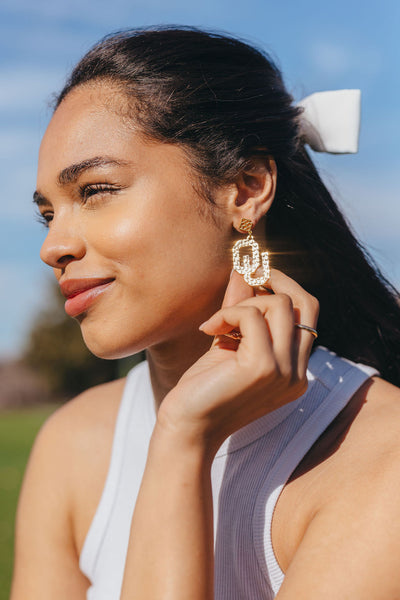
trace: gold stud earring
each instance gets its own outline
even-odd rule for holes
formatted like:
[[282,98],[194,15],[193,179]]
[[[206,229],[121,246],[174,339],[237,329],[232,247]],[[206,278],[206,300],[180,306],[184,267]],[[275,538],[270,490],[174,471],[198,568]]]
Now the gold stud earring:
[[[244,276],[244,280],[251,286],[257,286],[265,284],[270,277],[269,255],[267,251],[261,252],[261,263],[263,271],[262,275],[258,277],[253,277],[260,264],[260,251],[258,243],[254,239],[252,234],[253,222],[247,219],[242,219],[238,230],[243,233],[247,233],[247,238],[239,240],[235,243],[232,249],[233,257],[233,268],[240,274]],[[244,254],[239,251],[247,246],[251,249],[249,253]],[[251,252],[251,259],[249,254]]]

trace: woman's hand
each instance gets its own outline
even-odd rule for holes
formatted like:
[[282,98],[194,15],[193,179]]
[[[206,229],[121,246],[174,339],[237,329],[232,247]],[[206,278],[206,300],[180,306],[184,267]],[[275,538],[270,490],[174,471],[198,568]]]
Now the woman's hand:
[[[215,337],[210,350],[197,361],[182,377],[175,388],[166,396],[159,409],[157,427],[178,432],[182,436],[204,443],[211,452],[215,452],[227,436],[250,422],[294,400],[304,393],[307,387],[306,370],[314,339],[310,332],[294,327],[299,323],[315,328],[317,323],[319,308],[318,301],[293,280],[277,270],[272,270],[269,285],[272,293],[254,292],[236,272],[232,273],[221,309],[200,327],[203,332]],[[225,336],[233,330],[240,331],[242,338],[237,341]]]
[[[306,369],[314,337],[308,332],[294,327],[298,322],[315,328],[318,315],[318,303],[295,282],[278,271],[273,271],[270,279],[271,291],[256,295],[235,271],[228,284],[222,308],[200,327],[207,334],[215,337],[210,349],[182,377],[161,403],[151,441],[145,470],[133,517],[121,599],[175,599],[210,600],[214,597],[213,580],[213,510],[211,480],[211,467],[215,452],[228,435],[252,421],[300,396],[307,389]],[[237,341],[225,336],[234,329],[243,336]]]

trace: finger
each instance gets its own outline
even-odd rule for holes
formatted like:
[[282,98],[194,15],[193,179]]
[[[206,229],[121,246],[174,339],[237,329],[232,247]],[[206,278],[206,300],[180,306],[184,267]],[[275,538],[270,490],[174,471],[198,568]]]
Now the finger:
[[[268,283],[275,294],[283,293],[289,295],[293,302],[295,322],[311,327],[316,329],[318,320],[319,310],[319,305],[318,301],[295,281],[280,271],[273,269],[271,271],[271,277]],[[294,357],[297,358],[297,374],[300,379],[305,377],[310,355],[316,338],[309,332],[301,329],[295,328],[295,333],[294,342],[295,350]]]
[[298,297],[300,298],[307,293],[302,286],[290,277],[282,272],[276,269],[271,269],[270,273],[270,277],[265,286],[271,289],[275,294],[281,293],[285,293],[289,295],[294,299]]
[[[274,301],[275,295],[264,295],[262,296],[253,296],[249,298],[248,297],[241,301],[235,304],[235,306],[246,307],[257,307],[264,317]],[[221,324],[221,314],[223,316],[226,310],[230,306],[225,306],[220,309],[210,317],[210,319],[201,325],[200,329],[211,336],[214,329],[214,324],[218,323],[218,327],[221,327],[219,334],[224,334],[232,331],[232,327],[227,322],[223,327]]]
[[291,298],[286,294],[278,294],[263,300],[267,308],[265,314],[266,321],[268,325],[273,346],[273,350],[281,373],[291,378],[294,372],[297,374],[297,348],[294,342],[295,338],[294,324],[295,322],[293,304]]
[[[253,291],[256,296],[261,295],[270,295],[274,294],[269,283],[269,277],[266,282],[264,284],[256,286],[253,286]],[[263,275],[263,267],[261,266],[256,270],[255,275],[255,276],[262,277]]]
[[[297,348],[294,344],[294,315],[292,301],[288,295],[280,294],[268,297],[255,297],[251,299],[247,299],[234,308],[246,310],[258,310],[264,319],[264,323],[259,322],[257,334],[264,334],[266,328],[268,334],[269,346],[275,358],[275,362],[281,374],[291,379],[293,376],[297,376]],[[219,311],[204,325],[203,330],[211,335],[218,335],[214,345],[222,346],[220,336],[229,335],[232,331],[232,325],[237,324],[234,318],[241,313],[234,313],[226,308]],[[223,339],[224,348],[233,349],[238,349],[239,344],[237,340],[231,340],[227,342]],[[243,344],[243,331],[241,323],[239,326],[242,337],[240,344]],[[258,355],[258,361],[264,355]]]
[[261,357],[265,357],[267,361],[272,359],[275,365],[275,359],[273,355],[271,338],[262,312],[256,306],[236,306],[232,307],[227,307],[217,312],[206,322],[201,326],[201,330],[210,335],[219,336],[226,334],[234,329],[238,329],[241,333],[242,337],[238,348],[238,352],[259,362]]
[[278,294],[272,295],[266,294],[242,301],[238,306],[254,306],[258,308],[263,315],[268,328],[277,362],[282,373],[288,375],[293,373],[297,373],[297,347],[294,343],[295,333],[294,327],[295,319],[293,304],[291,298],[286,294]]
[[232,272],[221,307],[232,306],[248,298],[252,297],[256,294],[267,295],[271,293],[287,293],[294,301],[307,295],[307,292],[294,280],[277,269],[271,269],[270,277],[263,287],[258,286],[254,288],[246,283],[241,275],[234,270]]
[[[293,305],[293,312],[277,310],[273,319],[271,313],[268,323],[278,359],[284,369],[289,368],[287,361],[291,356],[292,366],[299,378],[304,378],[312,348],[315,340],[311,333],[297,328],[293,331],[294,322],[301,323],[316,328],[319,310],[318,302],[295,281],[280,271],[271,268],[271,277],[265,285],[266,290],[251,289],[236,272],[232,272],[232,281],[228,286],[222,307],[230,306],[234,304],[247,305],[256,305],[265,315],[267,310],[272,308],[273,304],[259,303],[258,298],[269,298],[268,288],[272,289],[271,293],[277,295],[281,294],[289,296]],[[286,319],[282,315],[286,313]],[[289,349],[292,344],[291,352]]]
[[[294,322],[303,324],[316,329],[318,319],[319,309],[319,304],[317,300],[292,279],[283,273],[275,269],[272,269],[270,279],[265,285],[273,290],[274,294],[271,298],[281,295],[287,296],[291,299],[293,306]],[[299,378],[304,378],[311,352],[315,339],[310,332],[296,328],[294,332],[294,342],[292,355],[294,360],[293,367],[297,373]],[[275,345],[279,337],[279,327],[286,334],[283,336],[282,345],[279,346],[280,357],[284,355],[284,344],[287,343],[290,328],[294,324],[289,312],[288,314],[291,324],[285,323],[280,319],[278,310],[278,318],[272,319],[272,315],[268,316],[268,321],[274,329],[271,333]],[[268,294],[260,294],[257,292],[256,298],[243,300],[240,305],[254,303],[266,314],[266,310],[270,309],[274,306],[273,301],[268,299]],[[274,323],[277,323],[277,327],[274,327]]]
[[267,288],[266,283],[265,285],[253,287],[254,293],[257,296],[273,295],[273,294],[272,290]]
[[[306,330],[298,328],[295,328],[295,342],[298,346],[297,359],[297,371],[300,377],[305,374],[307,369],[310,355],[314,344],[316,340],[315,336],[310,332]],[[295,310],[295,322],[317,329],[316,328],[318,317],[318,310],[315,306],[314,308],[308,304],[306,308]]]
[[242,301],[248,298],[252,298],[254,294],[252,287],[248,285],[240,274],[233,270],[225,293],[223,301],[221,306],[226,307],[233,306]]

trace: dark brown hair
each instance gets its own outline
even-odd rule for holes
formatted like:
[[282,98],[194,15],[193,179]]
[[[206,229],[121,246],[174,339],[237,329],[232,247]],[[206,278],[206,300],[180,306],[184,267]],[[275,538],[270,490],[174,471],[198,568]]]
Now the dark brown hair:
[[376,367],[384,378],[400,386],[400,311],[396,291],[385,279],[352,233],[318,173],[299,134],[299,109],[293,105],[292,97],[286,90],[279,70],[265,53],[233,37],[191,28],[162,27],[140,30],[132,30],[108,36],[87,53],[75,68],[57,99],[57,106],[72,89],[85,83],[106,80],[118,86],[127,97],[136,121],[146,135],[158,140],[179,144],[186,149],[198,174],[202,187],[212,202],[212,187],[234,180],[254,156],[273,156],[278,167],[278,185],[275,200],[266,218],[266,234],[274,266],[293,277],[320,301],[319,342],[344,357]]

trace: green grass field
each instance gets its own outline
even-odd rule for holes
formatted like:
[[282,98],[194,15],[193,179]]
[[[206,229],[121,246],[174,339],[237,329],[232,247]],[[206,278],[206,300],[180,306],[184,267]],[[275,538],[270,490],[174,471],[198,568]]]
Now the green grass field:
[[0,412],[0,600],[8,600],[10,591],[10,584],[13,560],[13,548],[14,526],[16,506],[21,483],[26,464],[32,444],[38,430],[48,415],[55,410],[56,405],[42,407]]

